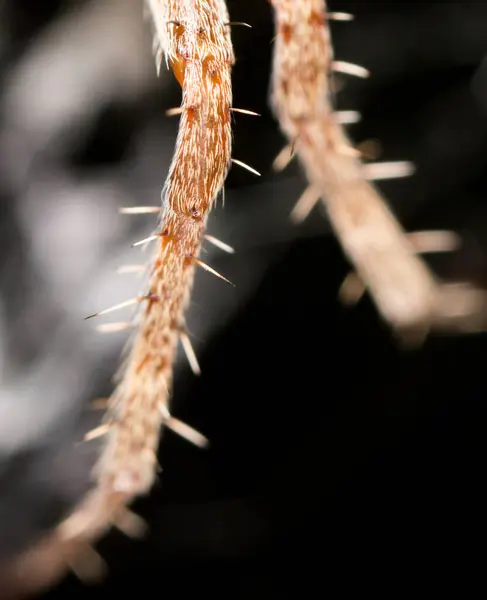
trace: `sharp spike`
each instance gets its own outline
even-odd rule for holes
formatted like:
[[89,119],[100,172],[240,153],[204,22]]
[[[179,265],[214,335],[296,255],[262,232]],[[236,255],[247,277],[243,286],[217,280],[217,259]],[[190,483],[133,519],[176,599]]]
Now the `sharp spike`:
[[106,435],[112,427],[112,423],[104,423],[90,431],[83,437],[83,441],[90,441]]
[[155,234],[132,244],[132,247],[135,247],[140,246],[155,240],[162,237],[162,235],[160,234]]
[[327,14],[328,18],[328,19],[338,21],[350,21],[354,19],[354,15],[349,13],[341,12],[332,12]]
[[180,436],[186,439],[195,445],[202,448],[209,446],[209,440],[204,436],[196,430],[188,425],[177,419],[170,417],[165,422],[167,427]]
[[294,157],[295,153],[294,152],[294,144],[288,144],[281,150],[273,162],[273,171],[279,172],[285,169],[289,164]]
[[448,252],[457,250],[461,245],[461,240],[459,236],[453,232],[449,231],[419,231],[406,234],[407,239],[413,246],[416,252],[421,253]]
[[96,326],[95,328],[98,332],[103,333],[113,333],[118,332],[125,331],[134,327],[134,322],[113,322],[111,323],[107,323]]
[[125,507],[118,510],[113,520],[113,525],[128,537],[136,539],[144,536],[148,529],[147,523],[141,517]]
[[343,61],[333,61],[332,65],[333,71],[337,72],[358,77],[363,78],[367,78],[371,75],[369,71],[363,67],[355,64]]
[[145,297],[138,297],[123,302],[113,306],[109,308],[87,316],[84,320],[86,320],[109,313],[116,310],[139,303],[148,298]]
[[184,438],[195,445],[202,448],[209,446],[209,440],[199,432],[193,428],[179,420],[171,416],[166,406],[164,405],[160,405],[160,409],[166,426],[178,435]]
[[244,22],[229,22],[224,24],[226,25],[224,26],[230,26],[228,27],[237,26],[243,26],[248,28],[252,28],[253,27],[249,24]]
[[250,110],[244,109],[240,109],[232,107],[229,109],[233,112],[235,112],[252,116],[262,116],[258,113]]
[[261,176],[261,174],[257,171],[245,163],[239,160],[235,159],[232,158],[231,161],[236,164],[249,171],[254,174],[258,176]]
[[160,75],[161,68],[163,61],[163,48],[159,47],[156,52],[155,58],[156,68],[156,72],[158,78]]
[[157,213],[161,211],[161,206],[124,206],[117,211],[122,215],[144,215],[152,213]]
[[338,122],[343,125],[352,124],[358,123],[361,119],[360,113],[356,111],[336,111],[335,115]]
[[194,374],[198,376],[201,374],[201,369],[192,345],[190,338],[186,332],[182,331],[180,334],[180,339],[189,364]]
[[205,239],[215,246],[224,251],[230,254],[236,253],[234,252],[236,251],[232,247],[213,236],[206,233],[205,238]]
[[133,207],[123,207],[119,209],[119,214],[140,214],[159,213],[161,209],[157,206],[137,206]]
[[183,106],[179,106],[181,107],[176,107],[168,109],[165,114],[166,114],[167,117],[179,115],[183,113],[185,109]]
[[384,180],[405,177],[412,175],[415,171],[414,165],[410,162],[406,161],[391,161],[389,162],[381,162],[365,164],[363,166],[367,179],[372,180]]
[[194,444],[200,447],[205,447],[209,445],[209,440],[195,429],[175,418],[171,416],[170,412],[167,406],[162,403],[159,408],[165,422],[166,426],[179,435]]
[[226,282],[235,287],[233,283],[227,279],[211,267],[196,257],[188,257],[190,258],[199,266],[205,270],[221,279]]
[[292,211],[290,216],[292,221],[296,224],[300,223],[306,219],[319,200],[321,196],[320,190],[313,186],[308,186],[297,202]]

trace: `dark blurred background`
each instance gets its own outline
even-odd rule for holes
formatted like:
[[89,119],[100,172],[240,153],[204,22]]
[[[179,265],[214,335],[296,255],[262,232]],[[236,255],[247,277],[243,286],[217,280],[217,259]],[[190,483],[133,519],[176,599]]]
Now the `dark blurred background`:
[[[392,593],[437,564],[453,573],[466,561],[475,574],[485,534],[485,366],[487,347],[485,335],[432,335],[417,352],[401,349],[366,297],[354,310],[341,307],[336,293],[349,267],[319,207],[301,227],[290,224],[289,213],[306,184],[297,162],[277,176],[270,167],[284,141],[267,106],[273,30],[270,5],[264,0],[229,1],[231,20],[249,22],[253,28],[235,27],[234,106],[261,112],[260,119],[236,114],[234,156],[262,172],[260,179],[234,166],[228,178],[224,209],[219,201],[208,230],[236,248],[231,257],[208,248],[207,261],[235,283],[236,289],[199,272],[188,321],[203,372],[195,379],[183,358],[178,361],[172,412],[210,437],[211,449],[201,451],[166,431],[160,449],[162,472],[151,494],[134,505],[151,526],[147,539],[135,542],[114,531],[98,545],[111,570],[105,584],[89,589],[71,576],[42,598],[103,597],[135,586],[182,598],[221,593],[233,598],[292,597],[295,584],[299,594],[329,592],[334,586],[362,585],[364,574],[378,584],[397,570]],[[2,0],[0,10],[0,562],[19,553],[62,517],[87,489],[98,443],[77,443],[101,416],[88,408],[92,399],[110,393],[126,334],[100,335],[82,317],[135,295],[142,283],[135,275],[117,275],[116,267],[149,259],[130,244],[151,234],[155,218],[118,215],[119,206],[158,204],[175,141],[178,119],[165,117],[165,110],[180,104],[180,88],[164,67],[157,80],[152,55],[152,31],[139,0]],[[439,277],[487,287],[487,4],[482,2],[336,2],[330,9],[355,13],[355,22],[333,24],[336,57],[366,66],[373,74],[368,81],[339,78],[338,108],[361,111],[362,121],[349,129],[356,143],[372,141],[380,160],[412,160],[418,170],[412,178],[379,184],[406,229],[453,229],[463,237],[460,251],[427,259]]]

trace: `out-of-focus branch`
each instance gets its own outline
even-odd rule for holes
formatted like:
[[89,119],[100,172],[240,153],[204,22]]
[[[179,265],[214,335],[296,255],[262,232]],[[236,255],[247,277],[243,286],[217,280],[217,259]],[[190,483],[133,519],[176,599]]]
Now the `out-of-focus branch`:
[[[372,165],[364,166],[360,159],[360,153],[353,148],[343,128],[343,121],[333,109],[331,81],[333,70],[363,77],[368,75],[365,70],[357,66],[334,61],[328,22],[330,17],[345,20],[344,14],[326,14],[326,4],[321,0],[271,0],[275,12],[276,32],[272,86],[272,105],[284,133],[303,164],[310,186],[294,212],[294,218],[301,219],[321,196],[331,224],[345,252],[356,269],[357,277],[368,290],[381,314],[391,326],[404,334],[418,334],[420,339],[440,320],[443,327],[447,325],[449,310],[445,310],[446,298],[438,281],[418,255],[412,239],[407,236],[378,191],[368,180],[384,178],[388,173]],[[391,169],[391,177],[405,174]]]

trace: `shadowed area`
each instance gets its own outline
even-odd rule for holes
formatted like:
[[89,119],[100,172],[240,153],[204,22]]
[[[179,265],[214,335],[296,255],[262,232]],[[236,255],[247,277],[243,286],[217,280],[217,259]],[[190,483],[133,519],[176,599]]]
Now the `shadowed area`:
[[[235,106],[261,113],[262,117],[234,114],[234,156],[263,173],[260,179],[234,165],[227,181],[224,208],[220,198],[208,231],[236,249],[231,256],[208,244],[203,259],[237,286],[232,287],[202,271],[198,273],[189,318],[189,329],[203,373],[195,379],[181,351],[178,359],[172,412],[211,439],[210,449],[202,451],[165,431],[159,455],[162,471],[152,494],[134,506],[151,526],[146,540],[134,542],[115,530],[97,546],[111,569],[103,585],[87,588],[70,576],[42,598],[99,597],[144,585],[180,598],[223,593],[229,598],[288,597],[290,584],[298,584],[300,595],[330,588],[332,582],[356,586],[363,569],[371,578],[398,569],[409,582],[419,576],[418,565],[427,565],[433,579],[433,560],[453,568],[468,559],[475,572],[477,538],[483,538],[485,429],[484,364],[487,351],[484,334],[430,337],[419,351],[403,351],[383,324],[366,296],[354,310],[341,307],[336,294],[349,268],[318,207],[303,225],[293,226],[288,216],[306,184],[296,162],[278,175],[270,167],[284,142],[267,106],[273,27],[267,1],[228,2],[232,20],[250,23],[253,29],[234,26],[233,37],[237,62],[233,73]],[[115,272],[120,265],[143,263],[149,255],[131,244],[152,234],[154,215],[119,215],[119,207],[158,204],[173,149],[179,117],[165,117],[165,111],[180,104],[180,87],[164,66],[157,80],[151,50],[151,26],[142,17],[142,3],[111,0],[24,2],[6,0],[0,4],[0,414],[0,562],[10,559],[60,519],[87,487],[99,442],[78,443],[101,416],[88,408],[92,399],[110,394],[126,333],[98,334],[85,316],[139,294],[143,278]],[[379,160],[412,160],[418,169],[412,178],[379,183],[406,229],[451,229],[461,234],[462,246],[457,252],[427,257],[439,277],[487,286],[486,158],[487,154],[487,6],[477,3],[336,2],[330,8],[355,13],[355,22],[332,25],[337,59],[363,64],[373,75],[365,81],[337,75],[339,109],[360,111],[363,120],[348,129],[354,141],[379,140]]]

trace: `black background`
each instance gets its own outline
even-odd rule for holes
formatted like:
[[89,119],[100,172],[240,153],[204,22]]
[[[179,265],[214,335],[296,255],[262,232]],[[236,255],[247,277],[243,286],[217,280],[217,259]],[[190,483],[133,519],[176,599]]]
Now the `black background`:
[[[207,294],[238,294],[225,324],[208,334],[199,353],[203,376],[195,378],[184,368],[175,381],[176,413],[211,439],[211,449],[199,451],[168,431],[159,450],[163,471],[151,495],[134,505],[151,526],[146,541],[133,541],[114,531],[98,545],[111,570],[102,586],[88,589],[71,576],[43,598],[102,597],[134,587],[138,593],[190,597],[222,593],[231,598],[282,597],[314,593],[391,581],[393,594],[425,572],[433,583],[437,564],[442,581],[468,564],[475,574],[485,538],[485,365],[487,350],[484,334],[462,336],[432,335],[418,351],[402,350],[367,298],[352,310],[340,307],[336,291],[350,268],[319,209],[299,228],[282,224],[305,184],[297,162],[276,176],[270,164],[284,142],[267,106],[273,27],[270,6],[265,0],[232,1],[231,20],[251,22],[253,29],[235,28],[234,105],[261,112],[262,118],[237,117],[235,127],[235,156],[263,172],[260,180],[234,167],[227,180],[225,208],[217,207],[218,223],[235,214],[236,228],[247,203],[254,235],[234,257],[220,257],[217,267],[237,285],[229,292],[220,281],[211,282]],[[346,80],[337,100],[340,108],[360,110],[362,121],[349,130],[355,141],[380,140],[384,160],[412,159],[418,169],[414,178],[380,184],[406,229],[451,228],[463,235],[460,252],[427,259],[440,277],[487,285],[487,70],[483,62],[487,47],[487,5],[477,2],[333,2],[331,9],[355,13],[355,22],[332,25],[337,58],[358,62],[372,71],[369,81]],[[56,458],[74,444],[76,427],[70,420],[64,431],[2,463],[0,533],[3,556],[7,557],[60,518],[64,507],[76,500],[79,488],[62,491],[62,476],[55,473]],[[133,139],[143,127],[165,127],[164,109],[179,103],[180,91],[172,80],[170,86],[144,94],[135,101],[99,106],[82,137],[63,147],[62,168],[87,177],[101,169],[122,168]],[[12,316],[28,301],[33,269],[29,256],[29,240],[16,236],[15,194],[5,188],[1,200],[1,294]],[[71,2],[3,2],[4,39],[2,59],[3,72],[13,70],[37,34],[73,7]],[[80,405],[109,391],[120,350],[90,379],[90,390],[80,395]],[[21,365],[46,350],[41,343],[22,342],[17,323],[14,335],[7,327],[8,349]],[[260,280],[240,299],[238,274],[260,263],[266,265]],[[34,321],[46,337],[50,321],[40,313]],[[273,217],[283,201],[279,231]],[[43,505],[35,504],[41,478]],[[152,174],[163,185],[165,170]],[[79,475],[85,483],[89,467]]]

